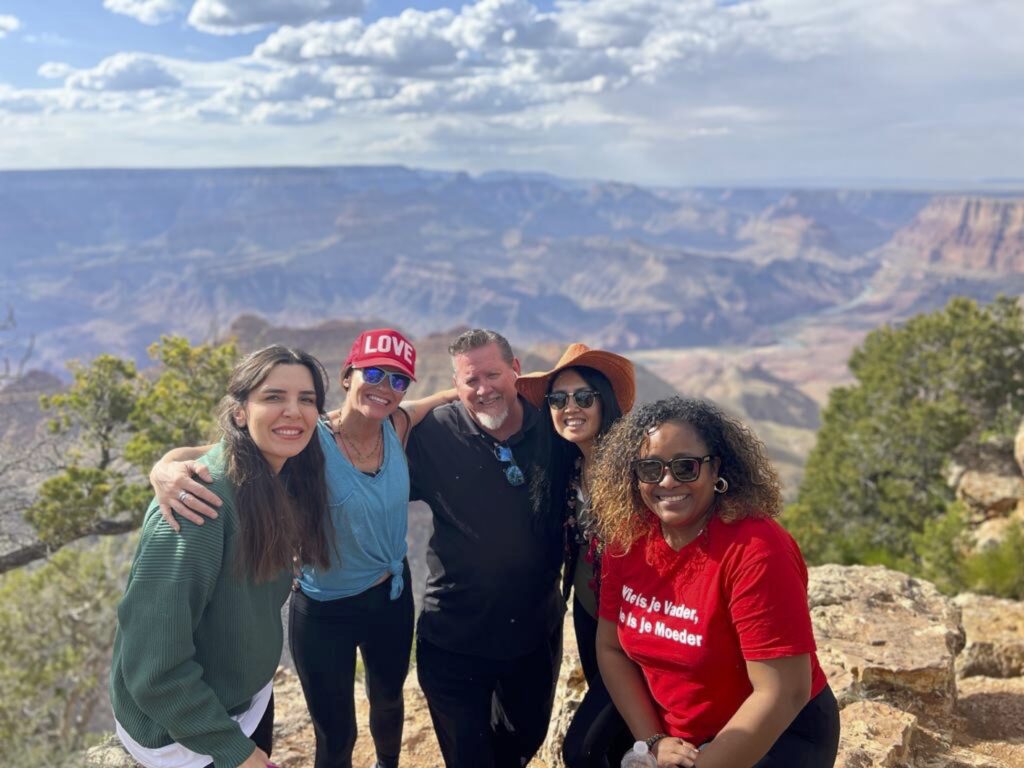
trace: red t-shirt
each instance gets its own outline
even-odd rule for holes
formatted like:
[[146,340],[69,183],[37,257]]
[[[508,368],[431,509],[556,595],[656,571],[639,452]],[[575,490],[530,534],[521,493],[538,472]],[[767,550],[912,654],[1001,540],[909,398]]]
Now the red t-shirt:
[[714,738],[752,691],[744,662],[811,654],[811,698],[826,686],[826,678],[818,662],[807,601],[807,569],[796,542],[775,520],[750,517],[727,525],[716,516],[698,538],[677,552],[668,547],[652,514],[652,530],[623,554],[605,550],[599,616],[617,624],[619,641],[626,655],[641,667],[666,733],[700,744]]

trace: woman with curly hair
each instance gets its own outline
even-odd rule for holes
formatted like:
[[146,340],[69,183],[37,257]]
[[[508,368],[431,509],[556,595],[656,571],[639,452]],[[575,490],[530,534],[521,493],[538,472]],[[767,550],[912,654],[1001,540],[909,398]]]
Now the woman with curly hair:
[[838,707],[817,659],[807,600],[807,569],[797,544],[775,519],[781,510],[780,484],[761,443],[749,429],[706,401],[676,397],[641,406],[618,422],[602,442],[592,477],[592,502],[606,543],[596,651],[602,676],[614,702],[636,738],[646,742],[659,766],[828,768],[834,765],[839,739]]

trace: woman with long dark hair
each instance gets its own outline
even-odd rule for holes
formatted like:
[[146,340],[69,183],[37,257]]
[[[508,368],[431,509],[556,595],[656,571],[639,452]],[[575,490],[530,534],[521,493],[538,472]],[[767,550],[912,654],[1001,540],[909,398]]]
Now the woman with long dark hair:
[[567,731],[562,750],[567,768],[608,768],[615,765],[633,742],[628,729],[616,710],[601,679],[596,656],[597,611],[603,546],[590,505],[589,469],[599,443],[626,410],[631,409],[636,391],[633,363],[618,355],[577,343],[570,345],[551,371],[521,375],[516,386],[526,399],[541,408],[544,420],[560,439],[554,441],[551,466],[553,502],[562,514],[564,534],[563,598],[573,594],[573,625],[583,671],[589,687]]
[[333,535],[326,508],[322,450],[314,434],[325,402],[326,380],[321,364],[307,353],[273,345],[250,354],[234,368],[218,415],[222,439],[199,460],[210,475],[209,487],[223,500],[217,519],[176,533],[165,521],[155,500],[149,507],[119,613],[109,690],[119,738],[134,758],[148,768],[200,768],[204,766],[262,768],[269,765],[273,719],[272,679],[280,658],[283,640],[280,610],[289,593],[294,561],[320,568],[330,564]]
[[[357,651],[362,658],[370,710],[370,728],[380,768],[398,768],[404,721],[403,685],[408,672],[413,634],[414,609],[407,555],[409,476],[404,447],[409,431],[434,406],[454,399],[454,391],[447,391],[410,403],[402,403],[415,374],[416,352],[408,338],[392,328],[366,330],[356,338],[341,369],[341,385],[347,394],[341,408],[326,415],[316,426],[321,455],[320,472],[325,473],[330,517],[335,531],[335,550],[328,564],[306,564],[299,570],[289,614],[289,644],[314,727],[316,742],[315,768],[350,768],[357,732],[354,693]],[[208,512],[216,500],[190,476],[197,469],[189,460],[196,449],[173,449],[150,473],[159,498],[178,512],[190,507]]]

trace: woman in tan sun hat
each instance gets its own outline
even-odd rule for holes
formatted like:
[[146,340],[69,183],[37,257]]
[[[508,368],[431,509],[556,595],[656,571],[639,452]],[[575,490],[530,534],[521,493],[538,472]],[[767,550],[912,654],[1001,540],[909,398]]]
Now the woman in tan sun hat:
[[623,753],[632,745],[632,736],[611,701],[597,668],[595,645],[601,555],[603,544],[596,534],[590,509],[587,471],[597,445],[615,422],[632,407],[635,397],[634,364],[618,354],[571,343],[552,370],[522,375],[517,381],[518,392],[539,409],[559,437],[552,451],[552,498],[564,513],[565,551],[563,594],[567,601],[570,591],[574,592],[573,607],[574,628],[588,690],[565,736],[563,755],[567,768],[604,768],[618,764]]

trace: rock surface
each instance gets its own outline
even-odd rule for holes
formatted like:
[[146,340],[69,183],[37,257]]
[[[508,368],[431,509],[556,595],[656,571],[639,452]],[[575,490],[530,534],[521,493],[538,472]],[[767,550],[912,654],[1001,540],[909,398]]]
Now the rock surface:
[[[842,733],[837,768],[1021,768],[1024,764],[1024,683],[1015,655],[1024,642],[1024,604],[964,594],[950,601],[930,584],[881,567],[847,567],[832,565],[810,569],[809,597],[821,661],[841,703]],[[282,668],[275,678],[276,715],[274,761],[282,768],[312,768],[315,740],[295,673]],[[561,768],[560,741],[585,690],[570,622],[566,622],[564,658],[549,737],[529,768]],[[407,682],[403,768],[438,768],[442,763],[425,703],[413,670]],[[353,765],[371,765],[375,759],[367,726],[368,706],[362,689],[357,687],[357,715],[360,731],[354,754]],[[85,768],[135,768],[115,740],[87,752]],[[973,676],[958,679],[954,671],[974,668]],[[981,644],[992,641],[993,651],[980,652]],[[983,677],[996,670],[1011,677]]]
[[973,551],[980,553],[997,546],[1005,539],[1011,526],[1024,524],[1024,424],[1022,421],[1013,446],[1004,441],[985,442],[962,449],[952,461],[947,472],[947,480],[957,499],[965,505],[973,539]]
[[956,699],[954,661],[964,644],[959,609],[931,584],[882,567],[828,565],[814,569],[809,588],[809,602],[817,640],[819,658],[841,706],[866,698],[884,698],[909,711],[933,711],[947,715],[952,709]]
[[842,709],[842,727],[839,757],[835,765],[839,768],[867,768],[871,766],[885,767],[905,765],[911,760],[913,741],[918,720],[914,715],[902,711],[882,701],[857,701]]
[[[1024,478],[1017,474],[1012,475],[995,472],[968,470],[962,476],[956,492],[957,498],[965,502],[971,509],[976,511],[986,518],[998,515],[1005,515],[1013,511],[1024,496]],[[1007,462],[1016,470],[1016,466],[1011,462]]]
[[989,269],[997,273],[1008,274],[1024,270],[1024,207],[1017,201],[1005,201],[998,198],[965,198],[949,196],[935,198],[919,212],[914,220],[894,236],[893,245],[911,253],[921,262],[954,270]]
[[[1024,477],[1018,461],[1015,461],[1014,450],[1008,443],[994,443],[984,442],[963,450],[954,458],[949,470],[948,479],[958,499],[965,503],[971,514],[972,521],[977,522],[999,516],[1005,516],[1016,508],[1020,500],[1024,498]],[[1024,435],[1024,424],[1020,433]]]
[[983,676],[1000,678],[1019,677],[1024,673],[1024,603],[1014,601],[966,593],[955,597],[954,602],[961,608],[963,625],[966,635],[966,646],[957,661],[957,672],[960,677]]

